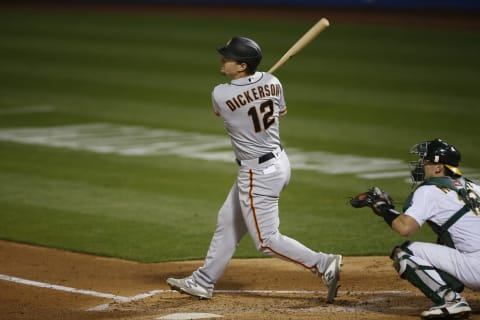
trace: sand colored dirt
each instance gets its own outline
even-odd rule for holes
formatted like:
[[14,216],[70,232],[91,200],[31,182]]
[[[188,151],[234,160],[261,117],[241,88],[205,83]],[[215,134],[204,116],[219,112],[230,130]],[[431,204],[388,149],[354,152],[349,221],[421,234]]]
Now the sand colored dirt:
[[[171,291],[164,281],[171,276],[186,276],[200,265],[202,261],[177,262],[146,264],[75,253],[54,249],[38,247],[4,241],[0,242],[0,319],[16,320],[21,319],[156,319],[173,313],[210,313],[220,315],[225,319],[388,319],[419,319],[419,313],[430,306],[430,302],[406,281],[399,279],[387,257],[345,257],[342,273],[342,286],[334,304],[327,304],[325,300],[325,288],[317,277],[293,264],[273,258],[232,260],[225,274],[217,285],[213,300],[201,300]],[[474,310],[469,319],[480,319],[480,293],[466,289],[465,294]],[[13,282],[4,278],[20,279],[36,281],[32,284]],[[37,283],[61,286],[56,288],[38,287]],[[99,297],[98,294],[110,294],[118,298]],[[142,298],[138,296],[149,292],[155,294]],[[59,290],[58,288],[75,289],[76,292]]]

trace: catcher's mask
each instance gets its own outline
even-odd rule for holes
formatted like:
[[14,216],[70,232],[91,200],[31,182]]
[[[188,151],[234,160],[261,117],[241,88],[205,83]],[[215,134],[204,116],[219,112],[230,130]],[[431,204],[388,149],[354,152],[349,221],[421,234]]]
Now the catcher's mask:
[[461,177],[462,173],[458,167],[462,156],[455,146],[447,144],[448,143],[438,138],[430,141],[424,141],[416,144],[411,148],[410,153],[414,155],[418,155],[420,158],[419,160],[410,162],[411,176],[414,183],[419,182],[424,180],[424,165],[426,160],[435,163],[442,163],[450,171],[451,175],[457,175]]
[[218,52],[225,57],[233,59],[239,62],[243,62],[247,64],[251,72],[255,72],[262,58],[262,52],[258,44],[254,41],[248,38],[244,37],[239,37],[237,36],[230,39],[225,46],[216,49]]

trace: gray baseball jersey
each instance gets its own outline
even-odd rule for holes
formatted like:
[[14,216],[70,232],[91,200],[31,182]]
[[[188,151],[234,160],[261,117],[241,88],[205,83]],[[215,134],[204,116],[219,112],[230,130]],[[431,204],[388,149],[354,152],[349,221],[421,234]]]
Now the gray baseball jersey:
[[279,122],[278,118],[287,111],[284,99],[282,85],[276,77],[268,73],[257,72],[251,76],[233,80],[229,83],[217,85],[212,92],[212,101],[214,112],[223,118],[225,127],[231,141],[237,159],[242,160],[257,158],[271,151],[280,146]]

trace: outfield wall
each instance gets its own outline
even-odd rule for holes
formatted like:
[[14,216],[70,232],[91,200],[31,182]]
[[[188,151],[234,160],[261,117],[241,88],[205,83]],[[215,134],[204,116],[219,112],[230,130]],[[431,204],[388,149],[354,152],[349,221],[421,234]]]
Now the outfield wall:
[[[237,0],[233,1],[217,0],[178,0],[176,1],[168,0],[102,0],[98,1],[88,0],[82,1],[66,1],[68,3],[94,3],[123,4],[157,4],[180,5],[226,5],[230,6],[247,5],[269,6],[273,5],[278,6],[309,6],[352,9],[380,9],[403,10],[453,10],[472,11],[470,10],[480,11],[480,0]],[[64,3],[65,1],[57,1],[57,3]]]

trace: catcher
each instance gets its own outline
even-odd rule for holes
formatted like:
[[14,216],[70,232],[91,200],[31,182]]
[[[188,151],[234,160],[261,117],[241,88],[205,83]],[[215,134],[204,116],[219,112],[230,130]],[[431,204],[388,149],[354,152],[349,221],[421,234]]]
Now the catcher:
[[461,156],[456,147],[438,139],[417,143],[411,148],[411,153],[419,156],[419,160],[410,163],[412,178],[415,184],[419,183],[407,199],[403,208],[403,213],[396,211],[392,199],[389,194],[376,187],[358,195],[350,200],[350,204],[355,208],[370,207],[376,215],[382,217],[389,226],[401,236],[407,237],[413,234],[426,222],[438,236],[437,243],[407,242],[395,247],[390,257],[394,262],[394,266],[401,278],[405,279],[420,290],[424,295],[434,302],[434,306],[420,314],[423,319],[453,319],[467,318],[471,310],[467,301],[460,294],[465,287],[475,290],[480,290],[480,186],[463,177],[459,167]]

